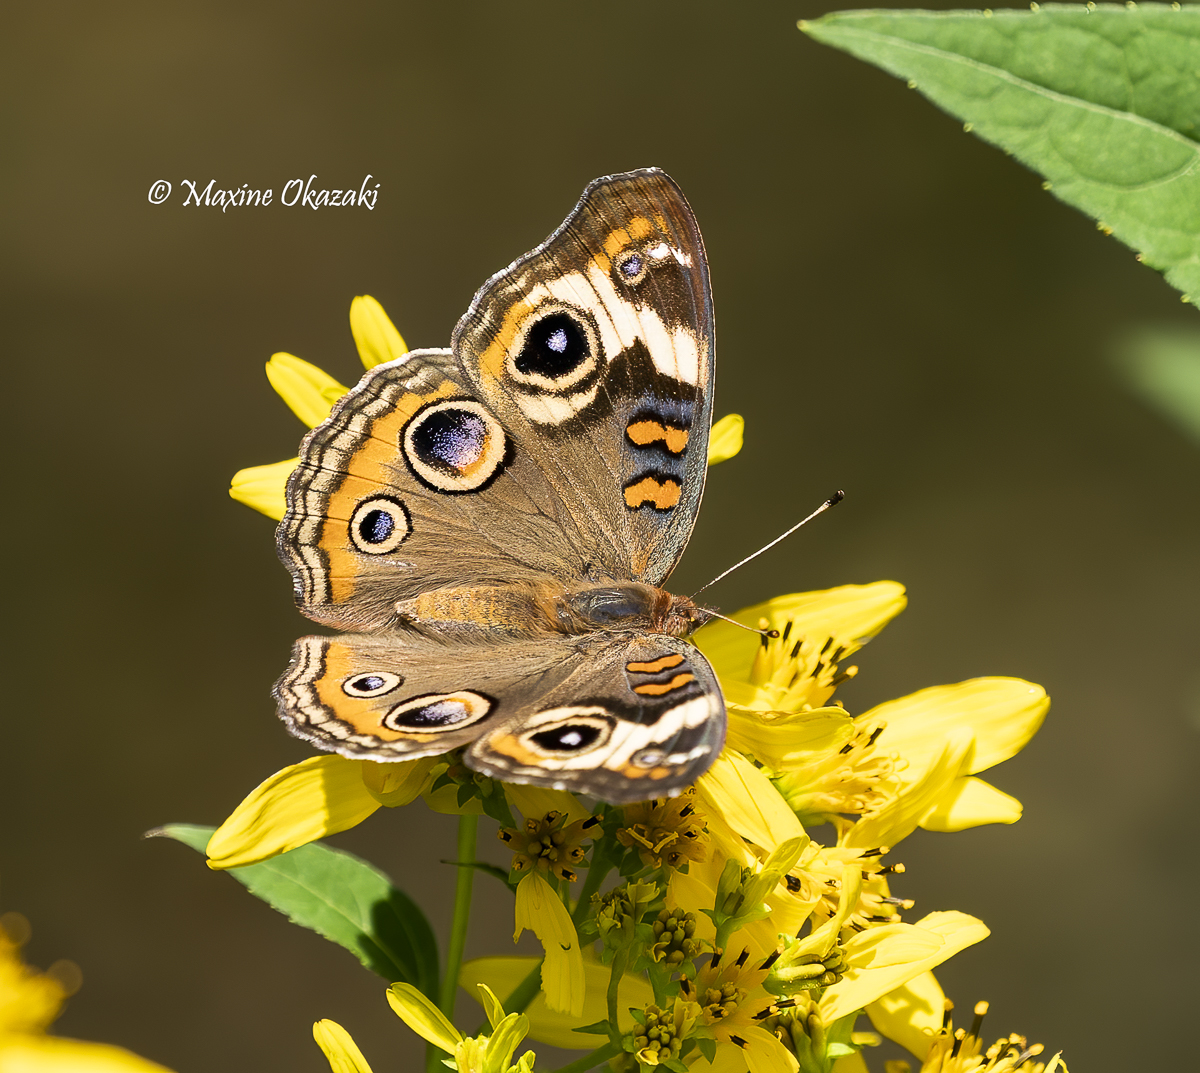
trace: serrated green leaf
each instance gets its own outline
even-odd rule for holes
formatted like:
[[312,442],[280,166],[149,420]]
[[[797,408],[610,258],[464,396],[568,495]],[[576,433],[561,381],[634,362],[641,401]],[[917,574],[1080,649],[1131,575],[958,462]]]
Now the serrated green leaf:
[[[229,875],[296,924],[306,927],[352,952],[362,964],[390,982],[408,982],[436,1001],[438,990],[438,955],[435,937],[423,912],[408,896],[394,886],[386,875],[352,854],[314,842],[261,863],[227,870]],[[167,836],[203,853],[215,828],[197,825],[171,824],[148,832],[148,836]]]
[[1200,331],[1164,327],[1142,329],[1130,335],[1124,342],[1117,355],[1121,371],[1138,394],[1153,407],[1166,416],[1196,442],[1200,444]]
[[964,121],[975,135],[1001,147],[1044,176],[1056,196],[1097,220],[1099,225],[1139,252],[1144,263],[1158,269],[1190,300],[1200,301],[1200,35],[1200,7],[1157,4],[1049,5],[1030,11],[847,11],[799,24],[814,39],[850,53],[906,80],[941,108]]

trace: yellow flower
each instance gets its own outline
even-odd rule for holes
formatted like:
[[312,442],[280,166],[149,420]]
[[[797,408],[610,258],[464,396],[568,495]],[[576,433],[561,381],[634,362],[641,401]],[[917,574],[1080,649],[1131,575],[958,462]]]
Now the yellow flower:
[[732,618],[747,626],[780,630],[779,638],[757,640],[753,634],[718,619],[698,630],[693,640],[713,665],[731,710],[794,711],[823,706],[843,678],[856,672],[838,670],[838,661],[859,649],[905,607],[904,587],[892,581],[863,586],[849,585],[828,590],[782,596],[735,613]]
[[20,947],[28,936],[28,924],[17,914],[8,913],[0,921],[0,1070],[4,1073],[166,1073],[166,1068],[116,1046],[50,1036],[45,1032],[59,1014],[64,1001],[77,987],[78,968],[61,962],[61,971],[39,972],[24,964],[20,957]]
[[432,1002],[411,985],[396,983],[388,990],[388,999],[393,1009],[412,1030],[434,1045],[452,1055],[457,1073],[527,1073],[532,1070],[535,1058],[533,1052],[526,1052],[514,1066],[511,1060],[515,1051],[529,1031],[529,1018],[523,1013],[504,1014],[503,1006],[492,991],[484,985],[479,985],[483,1004],[492,1027],[490,1035],[463,1037]]
[[[874,1026],[884,1035],[902,1044],[922,1062],[919,1073],[1011,1073],[1018,1069],[1031,1073],[1068,1073],[1065,1064],[1057,1054],[1047,1063],[1029,1061],[1045,1051],[1041,1044],[1029,1045],[1026,1038],[1015,1033],[1002,1037],[985,1047],[981,1026],[990,1004],[981,1001],[974,1006],[974,1019],[970,1029],[954,1028],[951,1013],[955,1005],[945,998],[931,972],[909,985],[885,997],[868,1008]],[[886,1073],[911,1073],[911,1064],[903,1060],[886,1063]]]
[[[534,1040],[565,1049],[594,1050],[600,1039],[594,1035],[575,1032],[577,1028],[595,1023],[606,1018],[606,994],[611,970],[600,962],[589,948],[583,955],[583,1001],[581,1011],[576,1014],[554,1010],[549,1007],[544,993],[539,992],[525,1011],[529,1019],[529,1035]],[[537,965],[539,959],[525,956],[501,956],[475,959],[464,964],[460,976],[460,985],[475,997],[475,987],[484,983],[504,1002]],[[635,1026],[628,1009],[646,1007],[654,1001],[652,989],[644,976],[625,974],[619,982],[617,1007],[619,1012],[618,1030],[626,1034]]]
[[[694,982],[684,979],[681,983],[684,997],[700,1006],[699,1021],[717,1042],[713,1066],[717,1068],[749,1069],[750,1073],[795,1073],[800,1068],[794,1055],[776,1036],[762,1027],[762,1021],[776,1005],[776,999],[762,987],[769,970],[744,951],[738,957],[717,957],[700,970]],[[691,1067],[698,1070],[705,1069],[709,1064],[703,1058]]]
[[576,873],[570,865],[578,866],[584,861],[586,854],[582,844],[583,838],[591,838],[589,831],[598,827],[600,821],[593,816],[567,823],[567,813],[551,810],[540,818],[528,817],[523,829],[500,827],[497,833],[500,840],[506,843],[513,852],[511,872],[526,872],[532,869],[568,882],[575,881]]
[[697,1003],[676,998],[667,1010],[652,1004],[635,1016],[639,1025],[629,1033],[627,1038],[635,1049],[633,1053],[638,1062],[645,1066],[654,1067],[673,1059],[678,1061],[683,1043],[691,1035],[699,1020],[700,1008]]
[[[527,1052],[513,1065],[512,1056],[528,1032],[529,1020],[524,1014],[515,1013],[506,1016],[501,1004],[486,986],[480,985],[481,998],[492,1027],[491,1033],[474,1037],[464,1037],[430,1000],[414,987],[402,983],[392,984],[387,993],[388,1001],[395,1013],[418,1035],[453,1057],[452,1067],[460,1073],[531,1073],[535,1058],[533,1052]],[[372,1073],[371,1068],[350,1036],[340,1025],[330,1020],[321,1020],[314,1025],[314,1038],[328,1059],[332,1073]]]
[[622,825],[616,832],[617,841],[627,848],[636,848],[643,864],[648,867],[666,867],[672,870],[687,866],[690,861],[703,862],[709,856],[709,841],[703,817],[696,809],[696,787],[688,787],[679,796],[669,799],[658,799],[623,807]]

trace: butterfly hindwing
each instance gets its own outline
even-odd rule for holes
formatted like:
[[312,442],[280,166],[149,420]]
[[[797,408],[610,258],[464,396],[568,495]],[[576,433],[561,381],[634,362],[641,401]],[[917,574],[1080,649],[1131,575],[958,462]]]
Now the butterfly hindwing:
[[488,725],[465,754],[470,767],[505,781],[542,785],[588,793],[617,804],[674,794],[707,770],[722,748],[725,734],[725,705],[714,673],[699,650],[683,639],[647,632],[602,639],[574,661],[564,661],[570,673],[502,724]]
[[525,445],[574,514],[621,554],[625,576],[657,585],[669,574],[690,536],[704,486],[713,389],[713,318],[707,265],[702,239],[688,204],[674,183],[661,170],[649,169],[595,180],[562,226],[539,247],[491,279],[478,294],[454,332],[453,349],[469,382],[521,444]]
[[720,751],[724,734],[724,706],[712,670],[697,649],[680,639],[654,634],[594,639],[582,645],[576,637],[512,642],[484,650],[452,644],[411,631],[303,638],[295,644],[291,664],[275,687],[280,714],[293,733],[326,750],[361,759],[399,760],[443,753],[473,742],[464,757],[468,766],[503,780],[574,789],[617,802],[667,795],[694,780]]

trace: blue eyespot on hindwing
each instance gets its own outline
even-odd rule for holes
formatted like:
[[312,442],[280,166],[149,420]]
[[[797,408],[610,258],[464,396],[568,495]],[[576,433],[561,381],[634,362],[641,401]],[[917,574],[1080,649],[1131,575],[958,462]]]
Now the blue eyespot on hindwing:
[[437,733],[453,730],[460,730],[484,718],[494,707],[496,701],[479,693],[464,690],[449,694],[432,694],[416,697],[395,706],[384,715],[382,722],[385,728],[398,732]]
[[344,681],[342,686],[343,692],[352,697],[365,699],[383,696],[398,688],[404,681],[403,677],[392,672],[376,671],[354,676]]

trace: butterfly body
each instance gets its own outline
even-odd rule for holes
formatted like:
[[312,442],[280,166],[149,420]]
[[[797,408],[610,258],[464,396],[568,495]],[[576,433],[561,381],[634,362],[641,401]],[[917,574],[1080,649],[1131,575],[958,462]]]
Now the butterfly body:
[[592,632],[649,631],[685,638],[711,618],[711,614],[688,598],[673,595],[660,588],[636,582],[611,583],[568,589],[556,586],[499,586],[439,589],[396,604],[397,616],[404,625],[442,630],[482,630],[522,636],[545,634],[585,635]]
[[713,382],[712,310],[703,245],[687,202],[664,173],[651,169],[595,180],[567,220],[546,242],[487,282],[455,330],[450,350],[417,350],[371,370],[304,441],[276,541],[305,615],[351,633],[301,639],[276,690],[281,716],[296,735],[343,754],[387,762],[464,748],[467,765],[502,779],[578,789],[615,802],[676,793],[715,760],[724,738],[724,705],[712,669],[686,638],[710,613],[660,587],[687,544],[703,490]]

